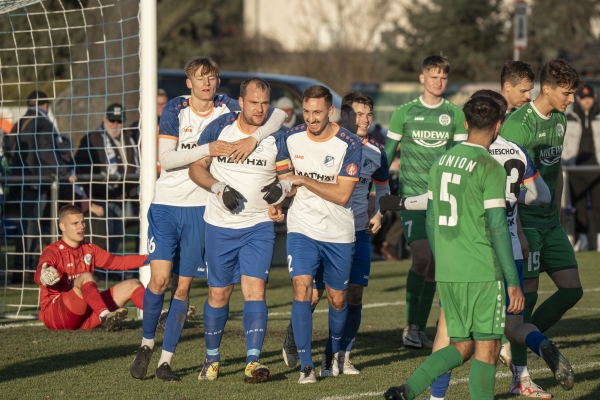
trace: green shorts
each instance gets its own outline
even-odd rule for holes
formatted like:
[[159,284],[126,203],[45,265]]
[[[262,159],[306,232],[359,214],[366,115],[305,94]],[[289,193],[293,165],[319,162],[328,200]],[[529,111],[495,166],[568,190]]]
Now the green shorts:
[[497,340],[503,336],[505,326],[506,308],[504,281],[493,281],[491,282],[438,282],[438,289],[446,321],[448,334],[452,342],[460,342],[472,340]]
[[402,210],[400,214],[403,232],[407,242],[407,245],[413,241],[427,239],[426,228],[426,211]]
[[524,279],[535,279],[539,278],[540,272],[545,272],[549,275],[561,270],[577,268],[577,263],[573,249],[562,226],[560,225],[552,228],[524,228],[523,231],[528,241],[530,251],[529,258],[523,261]]

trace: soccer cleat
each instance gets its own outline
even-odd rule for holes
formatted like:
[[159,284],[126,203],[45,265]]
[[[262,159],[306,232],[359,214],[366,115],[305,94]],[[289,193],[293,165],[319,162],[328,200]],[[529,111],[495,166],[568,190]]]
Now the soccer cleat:
[[284,362],[288,367],[292,368],[296,366],[299,360],[297,348],[294,340],[293,331],[292,327],[290,322],[287,328],[282,351]]
[[421,342],[423,348],[432,349],[434,344],[433,341],[431,341],[423,331],[418,331],[418,335]]
[[248,363],[245,369],[244,378],[244,383],[259,383],[267,381],[270,373],[269,369],[258,361],[253,361]]
[[101,326],[102,332],[108,332],[113,331],[115,325],[124,320],[125,320],[128,314],[128,310],[125,308],[118,308],[118,309],[109,313],[103,317],[100,318],[101,322]]
[[338,357],[338,353],[329,352],[325,352],[322,359],[320,374],[321,377],[335,377],[339,375]]
[[146,376],[148,367],[153,353],[153,349],[145,345],[140,347],[136,353],[136,356],[130,367],[130,373],[133,378],[141,380]]
[[555,378],[564,390],[571,390],[574,385],[574,371],[568,360],[564,357],[558,349],[553,341],[549,339],[545,339],[540,346],[540,350],[542,357],[550,369],[553,373]]
[[307,365],[304,368],[300,373],[300,377],[298,381],[299,384],[301,384],[316,383],[317,381],[315,372],[313,368]]
[[518,395],[532,398],[545,399],[551,399],[553,396],[549,393],[545,391],[539,386],[533,382],[529,376],[527,376],[520,379],[514,377],[511,383],[509,391],[509,394]]
[[499,358],[500,362],[510,369],[511,369],[512,372],[512,355],[510,342],[505,342],[501,347],[500,353],[499,354]]
[[215,362],[205,359],[201,372],[198,377],[198,380],[208,380],[212,381],[217,379],[218,377],[219,368],[220,362]]
[[338,356],[338,368],[340,374],[349,375],[357,375],[361,372],[353,366],[350,362],[349,357],[350,359],[350,351],[339,351]]
[[166,362],[164,362],[156,369],[155,378],[155,379],[172,382],[179,381],[180,379],[172,370],[170,364]]
[[387,390],[384,394],[384,398],[387,400],[407,400],[408,398],[409,387],[405,384],[402,385],[397,387],[392,387]]
[[404,328],[402,336],[403,343],[405,347],[419,349],[423,347],[421,340],[419,336],[419,330],[417,325],[409,325]]

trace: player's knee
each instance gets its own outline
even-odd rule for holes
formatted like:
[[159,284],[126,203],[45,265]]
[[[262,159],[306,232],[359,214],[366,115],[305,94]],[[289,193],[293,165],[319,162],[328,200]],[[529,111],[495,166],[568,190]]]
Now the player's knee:
[[165,292],[167,288],[169,281],[169,277],[167,276],[152,276],[149,284],[150,288],[151,291],[156,294],[161,294]]
[[583,290],[580,286],[580,288],[559,288],[558,291],[564,303],[570,308],[576,305],[583,295]]
[[416,273],[420,275],[424,275],[427,273],[430,262],[430,257],[427,255],[422,255],[424,254],[419,255],[413,254],[413,259],[411,267],[411,270]]
[[352,285],[348,287],[347,296],[347,300],[349,304],[357,306],[361,304],[362,302],[363,293],[364,287],[361,285]]
[[139,279],[128,279],[124,282],[129,282],[127,283],[133,287],[133,288],[137,288],[139,286],[143,286],[143,285]]
[[178,289],[174,291],[173,297],[178,300],[184,300],[182,301],[188,300],[189,295],[189,291],[188,289],[176,288]]
[[230,290],[229,287],[221,288],[209,287],[208,300],[210,307],[220,308],[224,307],[228,304],[230,295],[232,290],[232,286]]
[[338,311],[342,310],[346,305],[346,300],[345,296],[341,295],[333,295],[335,296],[330,296],[329,301],[329,305],[330,303],[331,307]]
[[88,272],[85,272],[83,273],[75,279],[75,285],[80,286],[88,282],[93,282],[95,281],[93,276],[94,275]]

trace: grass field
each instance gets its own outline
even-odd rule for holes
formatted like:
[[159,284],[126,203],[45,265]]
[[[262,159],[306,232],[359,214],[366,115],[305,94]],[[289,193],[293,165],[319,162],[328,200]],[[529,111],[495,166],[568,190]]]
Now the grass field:
[[[315,385],[298,385],[299,368],[289,369],[281,361],[281,347],[291,308],[291,288],[287,271],[284,267],[271,271],[267,294],[270,316],[262,360],[272,370],[269,382],[257,386],[242,383],[245,355],[245,346],[241,323],[242,300],[240,290],[235,290],[231,303],[231,314],[221,348],[222,360],[220,378],[213,382],[198,382],[197,375],[205,352],[201,312],[207,289],[204,282],[194,282],[191,299],[201,314],[187,324],[173,362],[173,369],[183,377],[180,383],[166,383],[153,379],[160,351],[155,352],[147,378],[143,381],[133,380],[129,375],[129,366],[141,339],[141,321],[126,321],[117,332],[103,334],[100,330],[51,332],[37,322],[18,322],[0,319],[0,333],[2,353],[0,360],[0,399],[70,399],[74,398],[105,399],[301,399],[332,400],[382,398],[382,394],[389,386],[401,384],[427,356],[427,350],[408,350],[401,346],[401,328],[404,324],[405,283],[409,262],[373,263],[370,285],[365,292],[362,325],[352,355],[353,364],[363,372],[358,376],[343,376],[321,380]],[[585,293],[583,299],[557,325],[547,332],[573,364],[576,374],[576,387],[570,392],[563,391],[555,381],[542,360],[531,360],[529,368],[537,383],[555,395],[555,399],[600,399],[600,254],[591,252],[577,255]],[[314,315],[313,360],[319,366],[327,333],[327,305],[322,301]],[[454,371],[447,399],[468,399],[468,364]],[[510,379],[508,369],[499,364],[495,398],[506,399]],[[540,302],[552,293],[553,284],[545,275],[541,281]],[[434,306],[429,321],[428,334],[433,337],[438,308]],[[163,334],[157,334],[158,351]],[[418,398],[427,397],[428,391]]]

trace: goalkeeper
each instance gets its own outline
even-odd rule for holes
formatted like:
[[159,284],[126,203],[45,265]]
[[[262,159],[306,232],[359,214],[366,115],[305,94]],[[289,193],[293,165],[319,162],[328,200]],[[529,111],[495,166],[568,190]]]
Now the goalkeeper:
[[103,331],[111,331],[117,323],[125,319],[127,315],[127,309],[123,307],[130,299],[137,308],[143,309],[144,288],[138,279],[128,279],[102,292],[99,291],[93,277],[95,267],[111,270],[130,270],[142,267],[148,255],[115,256],[94,244],[84,242],[85,224],[82,210],[74,205],[66,205],[59,210],[59,226],[62,232],[61,239],[45,248],[42,252],[34,278],[35,282],[41,286],[39,319],[51,330],[92,329],[101,326]]

